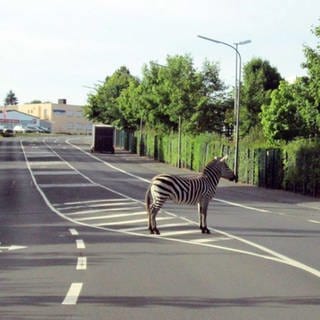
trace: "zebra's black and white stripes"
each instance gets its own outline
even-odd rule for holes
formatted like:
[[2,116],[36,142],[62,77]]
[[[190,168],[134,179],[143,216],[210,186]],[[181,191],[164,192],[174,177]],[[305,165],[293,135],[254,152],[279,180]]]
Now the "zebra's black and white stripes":
[[153,178],[149,187],[146,193],[146,206],[148,217],[148,226],[151,234],[152,233],[160,234],[156,224],[156,215],[167,200],[171,200],[179,204],[184,204],[193,205],[198,204],[198,209],[201,233],[210,233],[206,222],[208,204],[215,194],[218,183],[221,177],[231,180],[236,180],[236,177],[234,173],[227,165],[224,158],[216,158],[208,163],[201,174],[190,176],[181,176],[165,174],[158,175]]

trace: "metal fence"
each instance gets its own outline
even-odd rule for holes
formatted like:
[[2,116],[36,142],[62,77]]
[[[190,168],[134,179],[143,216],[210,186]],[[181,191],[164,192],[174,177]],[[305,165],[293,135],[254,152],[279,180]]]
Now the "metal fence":
[[[284,189],[314,196],[320,196],[320,155],[318,149],[315,151],[299,151],[290,155],[285,150],[278,148],[251,148],[247,146],[240,146],[239,153],[239,181],[261,187],[277,189]],[[178,134],[158,135],[151,133],[138,133],[121,131],[117,131],[116,138],[116,142],[117,146],[138,154],[142,156],[148,156],[157,160],[177,166],[188,168],[192,170],[199,171],[215,156],[224,155],[229,155],[228,161],[231,166],[234,162],[234,149],[233,145],[224,140],[215,139],[209,135],[204,135],[197,137],[185,135],[182,136],[180,148],[181,152],[179,155]]]

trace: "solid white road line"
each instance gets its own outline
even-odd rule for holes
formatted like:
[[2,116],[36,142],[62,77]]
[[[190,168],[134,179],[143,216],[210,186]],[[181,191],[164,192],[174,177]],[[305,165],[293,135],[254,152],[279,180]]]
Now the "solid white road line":
[[86,270],[87,268],[87,257],[81,256],[79,258],[78,256],[76,270]]
[[34,171],[34,175],[77,175],[78,173],[74,171],[71,171],[63,170],[61,171]]
[[[80,205],[66,206],[60,205],[56,205],[56,208],[60,210],[78,209],[90,207],[91,208],[95,208],[104,207],[102,208],[109,207],[113,207],[125,205],[131,204],[127,202],[108,203],[106,203],[106,202],[104,203],[94,204]],[[137,205],[137,203],[136,202],[132,202],[132,205]],[[111,210],[113,209],[109,209],[107,210]]]
[[44,166],[46,167],[58,165],[62,165],[66,166],[66,164],[61,161],[30,161],[29,163],[31,167],[40,166]]
[[320,224],[320,221],[310,219],[309,221],[308,219],[309,222],[317,224]]
[[115,218],[128,217],[140,215],[146,215],[146,212],[144,211],[136,212],[121,214],[104,215],[102,216],[89,217],[81,218],[77,219],[77,221],[87,221],[101,219],[110,219]]
[[97,185],[96,184],[88,183],[74,183],[66,184],[60,183],[62,184],[38,184],[40,188],[49,188],[64,187],[62,188],[70,187],[70,188],[74,187],[78,188],[79,187],[97,187]]
[[70,234],[74,236],[79,235],[79,234],[77,230],[73,228],[69,228],[69,232],[72,233]]
[[[97,224],[93,224],[93,226],[98,227],[104,226],[121,225],[139,223],[148,221],[147,220],[146,218],[144,219],[130,220],[114,222],[106,223],[107,222]],[[159,217],[158,216],[157,221],[164,220],[168,220],[175,219],[172,217]]]
[[51,204],[55,206],[72,205],[77,205],[84,204],[82,205],[93,203],[98,203],[103,202],[107,203],[109,202],[126,201],[132,201],[136,202],[136,201],[129,199],[121,198],[118,198],[114,199],[100,199],[92,200],[80,201],[74,202],[56,203]]
[[248,206],[233,202],[224,200],[217,198],[213,198],[213,200],[219,202],[234,206],[240,207],[246,209],[259,212],[267,213],[271,213],[271,211],[269,210],[253,207]]
[[84,241],[81,239],[77,239],[76,241],[76,245],[77,249],[85,249],[86,247]]
[[76,304],[81,291],[83,286],[83,283],[72,283],[62,303],[62,304],[67,305],[74,305]]
[[[303,270],[320,278],[320,270],[315,269],[270,249],[239,237],[223,232],[222,230],[212,229],[216,232],[252,246],[261,250],[268,255],[259,254],[252,252],[240,250],[233,248],[223,247],[208,243],[193,243],[194,245],[199,245],[211,247],[233,252],[236,252],[258,257],[269,260],[271,260],[286,264],[297,268]],[[43,191],[39,186],[33,174],[30,162],[28,161],[22,141],[20,141],[21,148],[22,148],[29,172],[30,172],[32,180],[40,194],[49,208],[59,216],[72,222],[88,226],[87,224],[79,222],[68,217],[57,210],[54,207],[50,202]],[[94,156],[77,146],[72,144],[67,140],[66,142],[82,152],[102,163],[119,171],[145,182],[150,183],[150,180],[139,177],[116,167]],[[252,207],[244,206],[240,204],[219,199],[217,200],[231,205],[245,208],[257,211],[275,213],[271,211]],[[95,184],[106,190],[113,192],[121,197],[141,203],[141,202],[124,194],[100,184]],[[82,176],[90,182],[95,183],[94,181],[84,175],[68,163],[64,161],[62,164],[76,170]],[[164,239],[184,243],[192,243],[192,242],[188,240],[167,238],[163,237]],[[100,229],[108,230],[110,229],[92,225],[90,226]],[[150,235],[140,234],[136,234],[139,236],[150,237]],[[195,222],[190,220],[193,224]],[[178,216],[171,214],[175,217]],[[134,234],[136,233],[128,233],[129,234]],[[187,221],[189,219],[183,219]],[[58,157],[62,158],[57,154]],[[114,231],[118,230],[111,230]]]
[[[168,227],[166,228],[175,227],[180,227],[189,225],[190,226],[191,224],[187,222],[188,223],[179,223],[161,224],[159,227],[162,229]],[[132,227],[120,229],[117,231],[126,232],[131,232],[143,230],[147,230],[147,227],[145,226],[141,226],[143,227]]]
[[161,232],[160,235],[165,237],[168,236],[177,236],[181,235],[190,234],[201,233],[199,232],[201,231],[193,229],[195,230],[187,230],[175,231],[165,232]]
[[[91,210],[78,211],[70,213],[65,213],[65,215],[70,216],[82,215],[94,213],[104,212],[107,210],[105,209],[95,209]],[[61,210],[60,208],[59,210]]]
[[130,207],[114,208],[112,209],[108,208],[88,210],[79,211],[73,212],[69,214],[67,214],[65,215],[71,216],[75,215],[79,215],[91,213],[105,212],[118,211],[126,211],[130,210],[139,209],[142,207],[140,206],[136,206],[134,207]]
[[190,240],[193,242],[201,244],[199,243],[205,243],[221,241],[228,240],[232,240],[231,238],[227,237],[211,237],[207,238],[201,238],[193,240]]

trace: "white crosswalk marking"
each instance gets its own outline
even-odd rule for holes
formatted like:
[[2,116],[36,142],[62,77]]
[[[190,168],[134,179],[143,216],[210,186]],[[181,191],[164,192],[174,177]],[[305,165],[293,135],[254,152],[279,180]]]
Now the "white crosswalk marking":
[[77,221],[88,221],[92,220],[107,219],[120,218],[125,217],[129,217],[139,215],[146,215],[146,213],[144,212],[130,212],[132,213],[120,214],[114,215],[110,215],[96,216],[92,217],[78,218]]
[[196,229],[190,230],[190,229],[188,230],[173,231],[167,232],[161,232],[161,236],[165,237],[170,236],[178,236],[188,234],[195,234],[195,233],[199,234],[200,231]]
[[[134,199],[124,197],[120,196],[113,198],[102,198],[73,201],[68,201],[61,203],[57,202],[52,204],[59,213],[70,219],[83,225],[110,229],[114,229],[121,232],[150,234],[147,226],[148,218],[145,209],[142,203]],[[177,216],[163,211],[157,218],[162,237],[180,239],[184,236],[188,236],[189,241],[197,244],[225,240],[223,237],[218,238],[212,237],[199,238],[200,231],[195,224]],[[38,161],[42,158],[38,159],[34,158],[35,161],[30,161],[30,166],[35,176],[40,178],[45,176],[52,177],[60,175],[76,175],[80,173],[64,161],[58,161],[54,158],[51,158],[52,161]],[[91,182],[71,183],[41,183],[37,185],[44,190],[49,190],[52,188],[87,188],[98,187],[101,185],[95,183]],[[29,157],[55,157],[56,155],[47,151],[39,149]],[[84,259],[78,261],[77,269],[82,270],[86,263]],[[78,250],[86,247],[81,239],[76,240]],[[76,234],[75,229],[69,229],[72,235]]]
[[[143,218],[145,219],[129,220],[123,221],[107,222],[96,224],[92,224],[97,227],[100,226],[109,226],[124,225],[128,224],[145,223],[147,220],[147,218]],[[162,220],[170,220],[174,218],[172,217],[160,217],[156,220],[160,221]]]
[[220,241],[227,240],[231,240],[231,238],[225,237],[209,237],[207,238],[201,238],[192,240],[192,242],[197,243],[206,243]]

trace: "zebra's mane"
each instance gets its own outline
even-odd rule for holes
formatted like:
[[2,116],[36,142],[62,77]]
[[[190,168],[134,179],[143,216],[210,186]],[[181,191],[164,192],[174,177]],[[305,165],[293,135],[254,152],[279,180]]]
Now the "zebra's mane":
[[216,158],[212,160],[207,164],[203,170],[203,174],[205,175],[212,174],[212,169],[220,167],[219,166],[221,158]]

